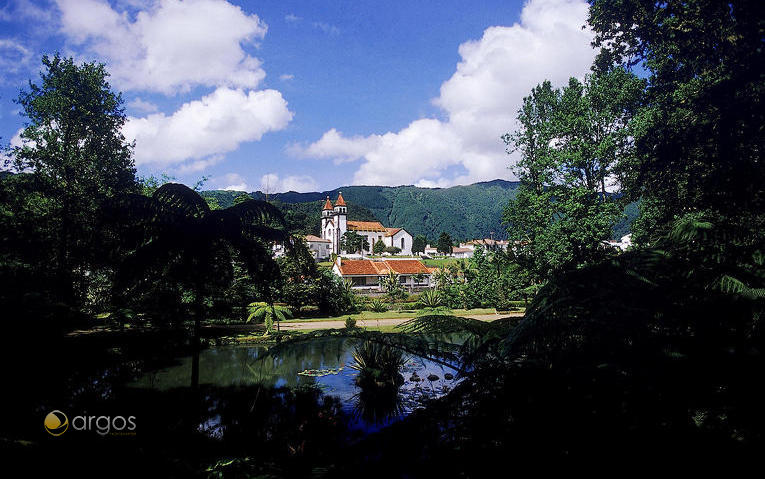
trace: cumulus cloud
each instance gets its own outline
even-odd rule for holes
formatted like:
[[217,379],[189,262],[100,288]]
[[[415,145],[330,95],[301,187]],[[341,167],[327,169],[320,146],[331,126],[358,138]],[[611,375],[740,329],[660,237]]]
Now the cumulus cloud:
[[239,191],[250,192],[251,190],[250,186],[247,183],[245,178],[241,175],[237,173],[227,173],[229,174],[223,175],[217,183],[223,185],[227,185],[220,188],[224,190]]
[[148,101],[144,100],[137,96],[135,99],[128,103],[127,102],[127,107],[136,110],[147,113],[152,113],[158,111],[158,107],[154,104]]
[[298,156],[302,155],[315,158],[333,158],[336,164],[357,160],[361,158],[368,152],[375,149],[380,143],[381,137],[377,135],[373,135],[368,137],[357,136],[348,138],[341,135],[336,129],[333,128],[323,134],[319,140],[307,146],[296,144],[289,145],[287,148],[288,153]]
[[446,120],[418,119],[400,131],[364,137],[344,135],[334,129],[329,130],[317,141],[309,145],[292,145],[287,150],[296,155],[314,158],[330,158],[337,162],[361,161],[354,177],[354,183],[387,185],[412,184],[444,186],[498,178],[512,178],[508,167],[514,159],[506,154],[501,135],[517,128],[516,116],[523,99],[535,85],[548,78],[555,84],[564,84],[570,76],[581,77],[586,73],[596,53],[591,46],[592,31],[582,28],[586,21],[588,5],[584,0],[531,0],[524,5],[519,22],[511,26],[493,26],[486,29],[480,39],[468,41],[459,46],[460,60],[453,75],[441,85],[440,94],[432,103],[444,111]]
[[196,85],[255,88],[265,76],[259,60],[246,52],[242,47],[265,37],[267,26],[256,15],[243,12],[241,8],[222,0],[158,0],[133,14],[135,7],[127,4],[119,12],[104,0],[55,0],[61,12],[61,31],[71,43],[81,48],[85,53],[108,63],[113,82],[121,89],[147,90],[171,94],[188,91]]
[[318,186],[315,180],[311,177],[307,175],[294,175],[281,178],[275,173],[269,173],[261,176],[261,181],[260,190],[266,193],[272,193],[292,191],[303,192],[315,191]]
[[250,91],[220,87],[207,96],[184,104],[170,116],[158,112],[141,118],[129,117],[122,131],[129,141],[136,140],[135,157],[137,165],[150,164],[158,166],[176,166],[189,171],[199,171],[222,159],[222,155],[238,148],[241,143],[259,140],[266,132],[280,130],[286,127],[294,115],[288,110],[287,103],[279,92],[274,90]]

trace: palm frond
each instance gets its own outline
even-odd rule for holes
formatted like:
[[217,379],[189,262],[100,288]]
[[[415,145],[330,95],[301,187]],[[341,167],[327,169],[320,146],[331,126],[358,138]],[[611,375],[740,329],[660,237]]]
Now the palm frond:
[[210,212],[209,205],[197,192],[185,185],[176,183],[166,183],[156,190],[152,196],[164,210],[181,212],[188,218],[195,218],[200,219]]
[[432,335],[437,334],[468,333],[480,335],[486,333],[491,327],[491,323],[474,319],[459,317],[451,315],[425,315],[416,317],[397,326],[397,328],[406,333],[420,333]]
[[275,206],[265,201],[251,199],[225,209],[220,210],[240,219],[245,224],[253,224],[266,225],[274,222],[282,227],[286,226],[284,218],[280,210]]
[[760,300],[765,299],[765,288],[755,288],[748,285],[739,279],[736,278],[729,275],[723,275],[714,282],[712,286],[723,293],[737,295],[749,300]]

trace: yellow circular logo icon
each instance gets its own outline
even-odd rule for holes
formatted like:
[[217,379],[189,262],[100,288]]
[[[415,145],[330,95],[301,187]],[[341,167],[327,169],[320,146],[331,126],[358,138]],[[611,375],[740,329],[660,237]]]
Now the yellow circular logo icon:
[[60,436],[68,429],[69,423],[67,416],[62,411],[54,410],[45,417],[44,426],[48,433],[54,436]]

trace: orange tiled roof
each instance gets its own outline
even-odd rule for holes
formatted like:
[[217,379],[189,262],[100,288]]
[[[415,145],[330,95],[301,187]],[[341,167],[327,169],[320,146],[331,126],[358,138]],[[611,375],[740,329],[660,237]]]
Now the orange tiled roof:
[[495,240],[487,238],[485,239],[476,239],[469,241],[468,241],[464,244],[470,244],[477,245],[481,244],[488,245],[500,245],[507,244],[508,242],[504,240]]
[[335,206],[346,206],[346,204],[344,200],[341,192],[339,192],[338,195],[338,197],[335,203]]
[[386,236],[393,236],[401,230],[403,228],[386,228],[387,232]]
[[340,272],[343,276],[352,275],[362,275],[366,276],[383,275],[387,275],[391,269],[397,274],[432,274],[431,268],[426,267],[420,260],[385,260],[381,261],[363,260],[355,260],[343,259],[339,265]]
[[329,198],[329,196],[327,196],[324,206],[323,205],[323,210],[332,210],[333,208],[332,204]]
[[379,222],[357,221],[347,221],[348,230],[355,231],[368,231],[383,232],[387,232],[386,228]]
[[430,273],[429,269],[419,260],[413,259],[403,259],[401,260],[388,260],[384,261],[398,274],[417,274],[419,273],[426,274]]
[[348,275],[377,275],[378,273],[371,260],[342,260],[338,265],[341,275],[345,276]]

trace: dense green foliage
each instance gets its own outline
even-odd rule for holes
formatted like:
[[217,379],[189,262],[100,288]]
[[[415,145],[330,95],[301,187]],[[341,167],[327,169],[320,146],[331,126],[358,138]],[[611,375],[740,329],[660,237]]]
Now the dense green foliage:
[[352,231],[346,231],[340,239],[340,249],[345,252],[350,253],[363,253],[364,251],[368,251],[370,246],[366,236],[362,236]]
[[587,264],[603,257],[606,252],[601,242],[608,239],[624,207],[625,197],[607,193],[607,182],[618,181],[620,174],[633,159],[632,120],[639,105],[644,83],[623,69],[619,68],[606,73],[589,75],[583,84],[573,77],[562,91],[553,89],[549,81],[539,84],[526,99],[519,113],[520,131],[503,136],[511,151],[520,151],[521,157],[514,170],[521,180],[517,195],[510,202],[504,214],[510,239],[514,242],[518,258],[540,281],[550,277],[554,272]]
[[765,169],[762,164],[763,126],[765,111],[763,107],[765,51],[763,47],[763,2],[752,0],[720,2],[710,0],[651,2],[642,0],[592,1],[589,21],[596,33],[595,45],[603,47],[596,63],[598,69],[607,70],[615,64],[641,65],[649,74],[646,106],[640,113],[640,127],[635,133],[636,154],[632,163],[625,168],[624,191],[632,200],[641,199],[641,215],[635,225],[637,240],[647,242],[667,234],[670,223],[689,212],[701,212],[737,234],[741,241],[763,242],[762,212],[765,208]]
[[420,300],[426,308],[443,307],[469,309],[482,307],[495,308],[499,310],[511,310],[511,302],[521,300],[525,301],[532,297],[538,288],[532,283],[529,271],[518,264],[513,254],[499,249],[489,251],[478,245],[471,258],[454,261],[447,266],[439,269],[434,275],[437,288],[437,296],[430,296],[436,293],[423,294]]
[[252,321],[263,322],[266,328],[266,333],[270,332],[273,327],[274,323],[276,323],[278,328],[279,322],[292,317],[292,313],[289,308],[279,305],[262,302],[253,302],[248,305],[249,314],[246,321]]
[[137,190],[131,147],[125,140],[120,130],[126,120],[120,95],[111,91],[103,65],[87,63],[80,66],[57,55],[42,58],[43,69],[39,84],[30,82],[28,90],[22,90],[17,101],[27,122],[21,133],[22,145],[9,149],[9,165],[24,174],[6,176],[2,183],[2,268],[9,287],[22,290],[3,288],[2,294],[21,297],[33,290],[75,308],[85,307],[92,311],[98,309],[103,298],[103,284],[108,283],[111,272],[108,263],[113,237],[102,227],[100,211],[105,201],[113,196]]

